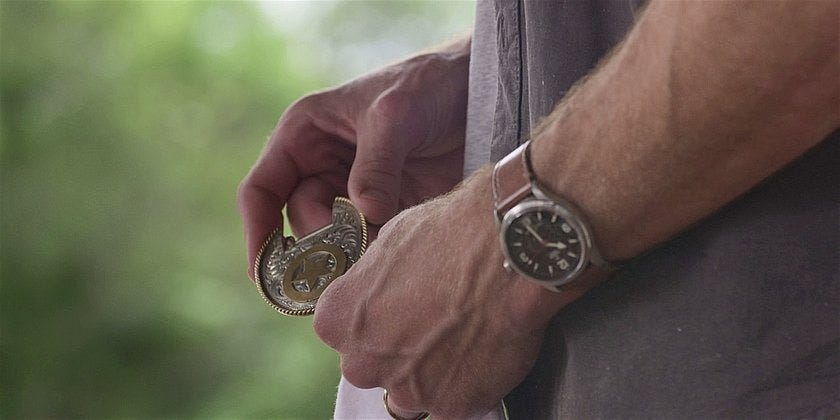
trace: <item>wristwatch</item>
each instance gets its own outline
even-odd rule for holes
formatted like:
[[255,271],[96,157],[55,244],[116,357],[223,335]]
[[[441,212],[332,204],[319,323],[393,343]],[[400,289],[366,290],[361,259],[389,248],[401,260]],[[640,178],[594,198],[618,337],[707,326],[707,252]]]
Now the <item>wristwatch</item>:
[[593,241],[592,232],[581,211],[569,201],[551,192],[539,182],[534,173],[530,160],[530,140],[496,163],[492,176],[494,207],[502,250],[505,258],[504,266],[508,271],[512,270],[530,280],[550,290],[558,292],[578,282],[588,281],[602,276],[585,274],[591,271],[612,272],[617,267],[602,258]]

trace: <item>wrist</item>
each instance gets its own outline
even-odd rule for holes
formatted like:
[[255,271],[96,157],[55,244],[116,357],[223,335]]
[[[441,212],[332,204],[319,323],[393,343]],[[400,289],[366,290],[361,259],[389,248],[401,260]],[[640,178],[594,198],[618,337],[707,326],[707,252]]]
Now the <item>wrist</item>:
[[464,209],[468,209],[469,217],[475,218],[479,224],[474,231],[481,232],[481,240],[485,244],[474,248],[487,250],[486,255],[480,256],[488,270],[492,270],[494,274],[488,278],[500,285],[494,288],[500,295],[494,298],[503,307],[506,314],[511,317],[515,325],[521,326],[542,327],[565,306],[578,298],[594,285],[601,281],[606,276],[590,271],[584,275],[588,276],[564,288],[562,292],[552,291],[519,274],[504,269],[505,260],[499,235],[499,226],[494,209],[494,200],[492,188],[492,165],[487,165],[479,170],[463,184],[465,202],[455,204]]

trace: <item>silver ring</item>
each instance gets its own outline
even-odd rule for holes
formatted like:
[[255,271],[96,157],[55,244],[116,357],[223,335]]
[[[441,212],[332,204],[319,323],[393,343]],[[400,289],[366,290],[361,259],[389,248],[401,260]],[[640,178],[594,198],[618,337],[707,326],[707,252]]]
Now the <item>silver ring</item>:
[[387,413],[395,420],[422,420],[426,419],[431,415],[427,412],[422,412],[417,416],[409,418],[399,416],[392,411],[388,404],[388,392],[386,388],[384,391],[383,398],[384,406]]

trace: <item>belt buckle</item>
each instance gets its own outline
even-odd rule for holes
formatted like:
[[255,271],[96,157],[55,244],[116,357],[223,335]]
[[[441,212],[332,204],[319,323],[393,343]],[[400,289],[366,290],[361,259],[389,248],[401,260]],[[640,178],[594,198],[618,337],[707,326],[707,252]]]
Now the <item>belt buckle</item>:
[[334,200],[331,223],[297,240],[291,236],[284,236],[280,228],[270,234],[259,251],[255,263],[255,275],[258,290],[267,304],[282,314],[294,316],[304,316],[313,314],[319,297],[334,280],[345,273],[365,252],[367,245],[367,229],[364,216],[347,198],[339,197]]

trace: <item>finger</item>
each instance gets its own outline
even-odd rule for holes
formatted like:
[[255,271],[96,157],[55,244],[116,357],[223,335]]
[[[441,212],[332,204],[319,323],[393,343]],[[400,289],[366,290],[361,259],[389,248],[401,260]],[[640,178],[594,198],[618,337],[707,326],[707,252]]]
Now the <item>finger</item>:
[[237,205],[243,221],[249,265],[248,271],[249,277],[254,280],[254,270],[253,263],[257,253],[267,237],[274,229],[282,228],[283,222],[281,211],[298,181],[298,171],[293,161],[281,150],[272,151],[270,146],[255,166],[240,185],[237,197]]
[[248,274],[254,280],[253,263],[260,248],[270,233],[275,229],[284,227],[281,211],[302,176],[299,165],[294,156],[300,154],[301,146],[295,145],[307,141],[304,139],[317,140],[327,137],[300,108],[306,107],[302,99],[299,106],[294,105],[283,115],[256,164],[240,185],[237,198],[238,207],[243,220],[248,258]]
[[415,419],[425,412],[417,409],[412,409],[402,408],[408,406],[409,399],[405,398],[400,388],[395,388],[389,391],[386,391],[387,395],[383,395],[383,397],[387,410],[391,410],[389,414],[396,415],[397,418],[406,419]]
[[401,175],[405,156],[403,152],[393,139],[386,139],[387,133],[377,133],[376,138],[359,142],[354,163],[351,169],[348,184],[348,191],[351,199],[372,224],[383,224],[397,213],[401,186]]
[[359,281],[365,279],[364,274],[358,274],[362,264],[358,262],[348,269],[344,274],[333,280],[320,296],[316,306],[313,321],[313,329],[323,343],[341,354],[351,350],[344,347],[351,330],[357,329],[354,325],[363,325],[367,319],[367,308],[366,303],[357,308],[360,300],[366,299],[364,290]]
[[337,194],[333,187],[323,179],[316,177],[302,179],[290,197],[287,206],[288,217],[294,235],[299,238],[329,224],[331,220],[332,204]]
[[341,135],[350,135],[347,127],[334,121],[340,121],[328,106],[329,101],[321,100],[320,95],[313,95],[301,99],[289,108],[280,120],[259,160],[240,186],[237,201],[244,225],[249,264],[248,275],[253,279],[253,262],[258,251],[272,230],[282,228],[283,220],[280,212],[299,182],[300,178],[339,168],[346,168],[352,158],[352,147],[337,140]]
[[377,387],[380,384],[378,379],[379,373],[376,365],[372,365],[369,363],[364,363],[360,357],[356,357],[352,354],[340,354],[340,369],[345,379],[354,386],[361,389],[369,389]]
[[348,191],[351,198],[372,224],[383,224],[398,212],[401,187],[401,176],[406,157],[410,146],[418,142],[417,137],[423,137],[417,123],[420,119],[412,110],[415,106],[411,97],[387,93],[376,100],[372,106],[363,126],[359,127],[358,132],[356,155],[349,175]]

